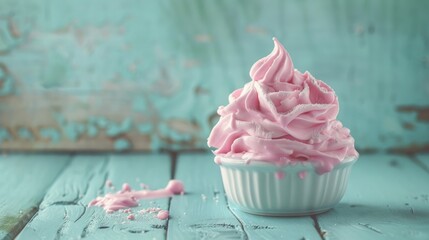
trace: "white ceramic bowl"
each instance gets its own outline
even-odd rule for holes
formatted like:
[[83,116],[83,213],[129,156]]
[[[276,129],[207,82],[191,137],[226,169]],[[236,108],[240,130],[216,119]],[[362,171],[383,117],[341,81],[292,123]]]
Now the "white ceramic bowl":
[[[340,201],[344,194],[347,186],[350,170],[356,159],[347,159],[336,165],[332,171],[321,175],[315,172],[314,166],[310,163],[306,162],[280,167],[267,163],[259,161],[251,161],[247,165],[244,160],[225,158],[220,158],[220,166],[224,187],[229,201],[239,209],[249,213],[261,215],[288,216],[298,216],[315,214],[327,211],[333,207]],[[306,172],[305,176],[302,176],[302,172]],[[283,179],[280,175],[284,175]]]

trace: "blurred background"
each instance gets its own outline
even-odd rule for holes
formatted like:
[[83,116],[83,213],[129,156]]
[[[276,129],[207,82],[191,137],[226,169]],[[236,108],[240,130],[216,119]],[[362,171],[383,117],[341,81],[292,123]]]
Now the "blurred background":
[[216,107],[226,104],[229,93],[251,80],[248,73],[252,63],[271,52],[273,45],[271,38],[275,36],[283,43],[300,71],[308,71],[334,88],[340,100],[339,119],[350,129],[360,153],[382,151],[409,153],[429,150],[429,0],[356,0],[352,1],[330,0],[316,1],[304,0],[276,1],[248,0],[244,1],[212,0],[129,0],[125,1],[87,0],[54,1],[50,0],[0,0],[0,150],[44,151],[91,151],[184,150],[207,149],[206,140],[211,128],[217,120]]

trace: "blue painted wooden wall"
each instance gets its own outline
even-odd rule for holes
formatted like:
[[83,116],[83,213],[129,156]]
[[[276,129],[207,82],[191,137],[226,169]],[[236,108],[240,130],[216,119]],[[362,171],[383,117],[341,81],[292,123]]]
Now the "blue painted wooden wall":
[[422,0],[365,0],[345,1],[335,0],[313,1],[307,0],[275,1],[249,0],[237,1],[161,0],[157,1],[133,0],[124,1],[86,0],[51,1],[47,0],[0,0],[0,148],[4,150],[104,150],[191,149],[206,148],[206,141],[209,131],[216,120],[216,108],[226,103],[228,94],[250,80],[248,73],[250,66],[257,60],[272,50],[272,36],[278,37],[289,51],[298,69],[307,70],[333,87],[340,99],[340,119],[351,131],[360,150],[422,151],[429,148],[429,1]]

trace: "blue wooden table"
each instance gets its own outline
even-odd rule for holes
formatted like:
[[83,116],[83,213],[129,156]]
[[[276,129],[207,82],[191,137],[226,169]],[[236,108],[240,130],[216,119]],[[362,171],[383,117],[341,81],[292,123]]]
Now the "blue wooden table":
[[[348,189],[342,201],[333,209],[326,213],[307,217],[270,217],[254,216],[241,212],[228,204],[223,188],[218,167],[214,164],[212,155],[207,153],[109,154],[40,154],[3,154],[0,159],[0,239],[217,239],[429,239],[429,155],[407,155],[373,154],[362,155],[353,169]],[[170,211],[170,220],[162,220],[146,215],[136,214],[136,220],[127,220],[127,214],[119,212],[107,214],[99,207],[87,207],[89,201],[112,190],[104,184],[109,178],[118,189],[125,181],[138,190],[140,183],[148,184],[152,189],[161,188],[172,178],[183,180],[187,194],[174,196],[170,199],[140,200],[141,205],[131,210],[136,213],[140,209],[151,207],[159,207]]]

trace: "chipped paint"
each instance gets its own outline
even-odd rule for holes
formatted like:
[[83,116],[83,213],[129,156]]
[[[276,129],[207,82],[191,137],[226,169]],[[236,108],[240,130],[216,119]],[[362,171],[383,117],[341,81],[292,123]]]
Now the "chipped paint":
[[60,142],[61,138],[61,134],[60,134],[59,130],[58,130],[54,128],[48,127],[44,127],[40,129],[39,133],[41,138],[47,139],[48,140],[52,143],[56,143]]
[[204,88],[200,86],[196,86],[194,89],[194,93],[197,95],[202,95],[209,94],[210,91],[209,90]]
[[90,116],[88,119],[89,124],[93,124],[98,127],[103,129],[106,128],[109,123],[109,122],[105,117],[99,116]]
[[34,138],[33,134],[29,129],[24,127],[19,127],[21,128],[18,128],[17,134],[19,138],[26,140],[34,140]]
[[0,62],[0,96],[5,96],[13,93],[13,79],[11,75],[9,70],[5,64]]
[[183,66],[186,68],[193,68],[198,66],[202,63],[195,59],[187,59],[183,61]]
[[94,124],[88,123],[88,125],[86,127],[86,134],[90,137],[95,137],[97,136],[99,131],[98,130],[96,126]]
[[374,154],[379,152],[378,149],[374,148],[357,148],[357,150],[359,153],[360,154]]
[[159,135],[153,135],[151,136],[150,149],[161,149],[164,145],[163,141],[157,136]]
[[77,123],[68,123],[62,126],[61,127],[63,132],[67,138],[73,141],[77,141],[79,137],[83,134],[85,130],[85,126],[83,124]]
[[21,39],[22,35],[16,23],[10,16],[8,17],[2,17],[0,14],[0,54],[9,52],[21,43]]
[[131,144],[129,140],[122,138],[115,140],[114,145],[114,149],[117,151],[123,151],[131,148]]
[[187,133],[196,134],[201,130],[196,122],[191,122],[187,120],[181,119],[170,119],[172,120],[168,120],[167,124],[169,128],[180,133]]
[[0,144],[5,141],[9,141],[13,139],[12,138],[8,129],[1,127],[0,128]]
[[138,112],[146,112],[147,110],[147,103],[144,97],[137,97],[133,99],[133,111]]
[[208,34],[198,34],[194,36],[194,40],[199,43],[207,43],[212,41],[212,37]]
[[150,123],[143,123],[145,124],[141,123],[143,124],[138,124],[137,127],[138,132],[142,134],[150,134],[153,130],[153,125]]
[[387,152],[395,154],[412,155],[419,153],[422,153],[429,152],[429,143],[423,144],[425,143],[419,144],[415,143],[410,145],[402,146],[392,147],[388,149],[387,148]]
[[407,105],[403,106],[398,106],[397,109],[398,112],[407,113],[416,113],[417,115],[416,119],[419,121],[424,122],[429,122],[429,106],[418,106],[410,105]]
[[415,129],[415,125],[413,123],[407,122],[403,122],[402,125],[403,128],[409,130],[413,130]]
[[55,113],[54,116],[57,122],[58,126],[61,130],[61,131],[66,137],[68,139],[72,141],[77,141],[81,135],[85,132],[86,128],[84,124],[83,123],[75,122],[68,121],[64,116],[58,113]]
[[188,141],[191,139],[191,135],[190,134],[180,133],[176,130],[171,128],[168,124],[164,123],[160,123],[162,124],[159,124],[159,132],[161,136],[168,139],[167,141],[171,141],[171,143],[184,141]]
[[267,35],[267,30],[261,27],[256,26],[252,25],[250,25],[246,27],[246,32],[253,34],[260,35]]
[[40,78],[39,84],[44,88],[48,89],[52,88],[59,87],[63,84],[63,79],[67,79],[67,75],[69,71],[70,67],[68,62],[67,57],[62,54],[56,53],[51,53],[46,57],[48,62],[49,68],[44,68],[41,73]]
[[133,123],[131,118],[125,118],[120,124],[113,122],[108,122],[108,123],[106,127],[106,135],[112,137],[125,133],[131,130]]

